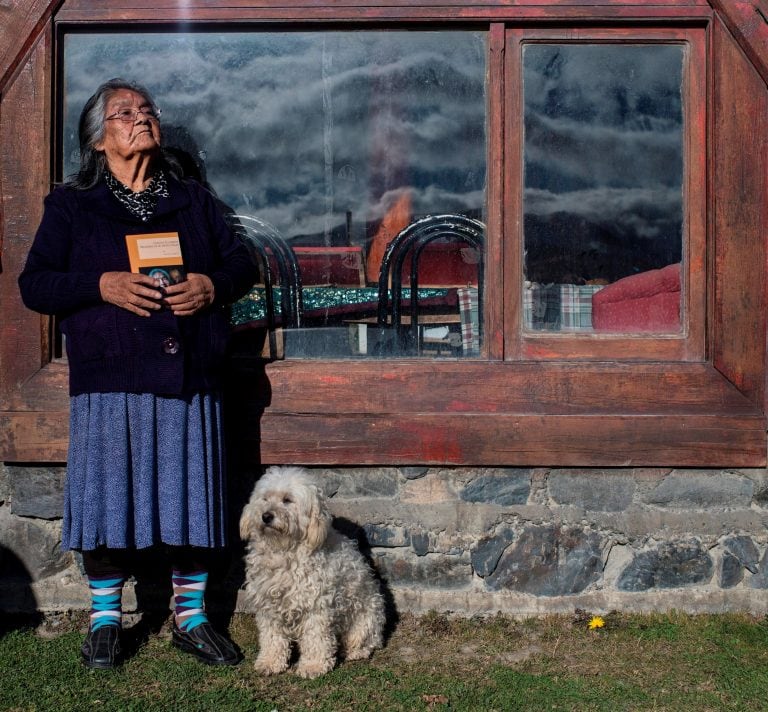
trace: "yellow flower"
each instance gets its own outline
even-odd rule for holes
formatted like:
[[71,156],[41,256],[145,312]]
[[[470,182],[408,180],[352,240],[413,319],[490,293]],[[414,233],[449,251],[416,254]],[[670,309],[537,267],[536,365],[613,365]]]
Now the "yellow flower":
[[605,622],[603,618],[599,616],[595,616],[591,618],[588,624],[589,629],[592,630],[604,627],[605,626]]

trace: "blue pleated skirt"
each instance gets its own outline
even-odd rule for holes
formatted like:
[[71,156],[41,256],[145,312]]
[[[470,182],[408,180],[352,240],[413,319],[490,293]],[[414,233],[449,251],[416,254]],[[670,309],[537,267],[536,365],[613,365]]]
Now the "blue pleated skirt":
[[226,497],[221,400],[219,394],[196,394],[186,399],[127,393],[93,393],[75,396],[71,398],[69,455],[65,488],[62,539],[62,549],[91,550],[103,545],[112,548],[143,548],[159,544],[217,547],[226,545]]

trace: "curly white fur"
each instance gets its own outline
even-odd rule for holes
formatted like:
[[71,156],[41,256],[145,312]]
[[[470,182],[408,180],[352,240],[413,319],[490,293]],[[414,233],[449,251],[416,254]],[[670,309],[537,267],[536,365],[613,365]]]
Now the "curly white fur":
[[240,520],[240,534],[247,541],[246,568],[246,595],[255,614],[259,632],[259,652],[254,667],[263,674],[276,674],[288,669],[293,642],[298,644],[299,657],[295,672],[303,677],[313,678],[333,670],[339,649],[347,660],[365,659],[382,646],[385,617],[383,597],[371,570],[353,542],[331,527],[332,518],[321,491],[310,482],[305,471],[297,467],[270,467],[257,484]]

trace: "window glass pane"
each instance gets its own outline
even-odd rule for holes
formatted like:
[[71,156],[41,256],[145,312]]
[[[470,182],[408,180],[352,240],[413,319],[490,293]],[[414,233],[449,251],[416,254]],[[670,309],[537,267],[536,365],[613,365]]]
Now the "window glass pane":
[[681,45],[557,44],[528,44],[523,49],[524,83],[524,323],[528,330],[639,333],[678,333],[681,329],[680,265],[682,258],[683,119],[681,90],[684,49]]
[[[274,291],[278,325],[283,317],[299,326],[282,332],[286,356],[361,358],[407,355],[450,356],[477,355],[480,343],[478,289],[482,287],[481,244],[438,228],[418,258],[417,325],[397,339],[391,326],[377,327],[380,269],[386,244],[410,223],[429,216],[452,214],[468,217],[473,231],[484,217],[486,172],[486,34],[463,31],[437,32],[363,31],[325,32],[70,34],[65,36],[62,152],[65,176],[77,169],[77,121],[80,109],[99,83],[116,75],[145,84],[161,108],[165,146],[173,148],[193,173],[212,187],[244,233],[273,245],[266,253],[279,285]],[[291,284],[278,278],[280,266],[274,240],[285,241],[294,251],[303,285],[300,309],[297,299],[281,301]],[[265,287],[260,286],[234,310],[238,326],[260,328],[267,324]],[[406,261],[401,322],[410,323],[409,257]],[[390,302],[388,289],[384,288],[385,308]],[[388,307],[383,320],[392,322]]]

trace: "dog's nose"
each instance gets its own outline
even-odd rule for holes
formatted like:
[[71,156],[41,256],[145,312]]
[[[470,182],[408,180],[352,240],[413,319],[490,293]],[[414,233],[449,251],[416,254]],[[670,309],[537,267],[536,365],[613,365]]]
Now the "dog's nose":
[[263,523],[268,524],[269,524],[273,521],[274,517],[273,513],[268,511],[269,512],[264,512],[262,515],[262,519]]

